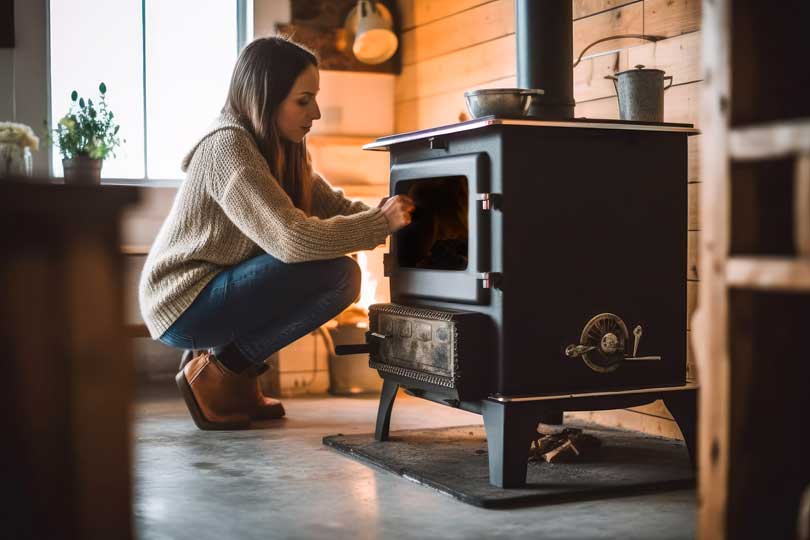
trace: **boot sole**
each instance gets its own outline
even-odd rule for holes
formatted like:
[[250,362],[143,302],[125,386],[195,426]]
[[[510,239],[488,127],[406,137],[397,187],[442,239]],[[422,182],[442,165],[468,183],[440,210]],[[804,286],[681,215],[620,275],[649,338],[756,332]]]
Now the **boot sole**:
[[201,430],[228,430],[243,429],[249,427],[249,422],[225,422],[217,423],[207,420],[200,409],[195,397],[182,369],[175,377],[177,385],[182,395],[193,420],[196,426]]
[[286,412],[282,404],[279,403],[277,407],[274,407],[268,411],[264,413],[260,413],[255,416],[255,419],[260,420],[270,420],[283,418],[285,416]]

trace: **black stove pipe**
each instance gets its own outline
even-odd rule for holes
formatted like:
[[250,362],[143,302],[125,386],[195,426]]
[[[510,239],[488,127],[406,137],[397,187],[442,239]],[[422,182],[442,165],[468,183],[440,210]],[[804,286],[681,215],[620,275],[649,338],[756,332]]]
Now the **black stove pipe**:
[[517,52],[517,86],[521,88],[543,89],[545,94],[534,101],[535,106],[529,111],[529,116],[549,120],[562,120],[574,118],[573,81],[573,69],[572,0],[515,0],[515,21]]

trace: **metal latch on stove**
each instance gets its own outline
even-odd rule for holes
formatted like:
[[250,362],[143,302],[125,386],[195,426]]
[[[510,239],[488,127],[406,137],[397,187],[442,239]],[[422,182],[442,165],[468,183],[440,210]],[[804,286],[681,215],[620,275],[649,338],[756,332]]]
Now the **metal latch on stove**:
[[501,194],[495,193],[477,193],[476,196],[476,200],[481,201],[481,208],[484,210],[501,209]]
[[383,275],[386,277],[390,277],[392,272],[393,266],[394,261],[392,255],[389,253],[383,253]]
[[477,274],[477,279],[482,283],[482,288],[487,289],[495,288],[500,289],[502,288],[503,274],[499,272],[481,272]]

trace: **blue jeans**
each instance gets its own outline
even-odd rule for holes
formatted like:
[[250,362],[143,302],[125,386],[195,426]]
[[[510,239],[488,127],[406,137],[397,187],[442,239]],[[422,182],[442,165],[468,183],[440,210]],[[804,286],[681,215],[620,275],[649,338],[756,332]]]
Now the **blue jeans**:
[[167,345],[184,349],[213,349],[215,353],[231,343],[251,363],[261,368],[270,355],[317,328],[341,312],[359,297],[361,275],[357,263],[349,257],[292,264],[283,263],[269,254],[263,254],[224,270],[216,275],[189,307],[159,339]]

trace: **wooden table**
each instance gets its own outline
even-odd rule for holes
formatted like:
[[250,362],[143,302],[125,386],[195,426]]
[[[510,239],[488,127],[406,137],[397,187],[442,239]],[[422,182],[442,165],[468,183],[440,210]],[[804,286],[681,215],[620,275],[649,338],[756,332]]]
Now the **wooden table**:
[[119,248],[119,219],[122,209],[138,200],[137,187],[75,186],[5,181],[0,182],[0,338],[3,344],[4,389],[0,392],[4,429],[2,449],[4,468],[4,490],[11,498],[2,532],[10,538],[132,538],[131,413],[133,370],[130,346],[124,330],[122,255]]

